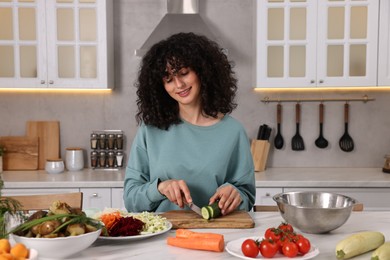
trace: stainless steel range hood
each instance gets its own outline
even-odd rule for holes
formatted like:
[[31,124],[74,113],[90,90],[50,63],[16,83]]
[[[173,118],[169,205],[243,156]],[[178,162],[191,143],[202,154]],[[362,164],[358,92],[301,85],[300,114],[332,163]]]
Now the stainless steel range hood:
[[176,33],[183,32],[193,32],[198,34],[202,34],[210,39],[215,41],[217,39],[215,37],[208,27],[199,14],[199,0],[167,0],[167,13],[156,27],[143,45],[140,49],[135,50],[135,56],[142,56],[148,51],[151,46],[160,41]]

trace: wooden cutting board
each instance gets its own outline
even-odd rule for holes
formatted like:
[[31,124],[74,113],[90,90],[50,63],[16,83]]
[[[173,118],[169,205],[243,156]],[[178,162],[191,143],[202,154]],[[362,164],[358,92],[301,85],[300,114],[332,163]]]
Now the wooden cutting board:
[[179,210],[169,211],[160,215],[167,218],[173,225],[173,229],[184,228],[195,228],[193,229],[211,228],[215,229],[220,228],[228,229],[241,228],[252,228],[256,225],[248,212],[244,211],[236,211],[224,216],[209,220],[204,219],[193,211]]
[[38,167],[41,170],[45,168],[46,159],[55,158],[60,158],[60,130],[59,121],[28,121],[26,128],[26,136],[37,137],[39,138]]
[[0,144],[4,146],[6,151],[3,155],[3,170],[38,170],[38,137],[12,136],[5,136],[0,138]]

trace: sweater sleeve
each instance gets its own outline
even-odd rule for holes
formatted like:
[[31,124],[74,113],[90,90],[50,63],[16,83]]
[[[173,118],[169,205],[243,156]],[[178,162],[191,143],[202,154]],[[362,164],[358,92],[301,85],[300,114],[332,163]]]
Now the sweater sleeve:
[[250,211],[255,203],[256,192],[255,183],[254,167],[251,153],[250,148],[249,140],[246,134],[245,130],[242,130],[236,146],[236,151],[232,155],[228,170],[229,171],[227,181],[223,185],[231,184],[238,190],[241,196],[242,201],[238,209],[243,210]]
[[125,206],[128,211],[131,212],[154,211],[165,197],[157,190],[158,178],[152,179],[150,177],[148,155],[144,143],[144,134],[140,128],[134,140],[132,145],[128,162],[126,169],[124,184],[124,193],[123,197]]

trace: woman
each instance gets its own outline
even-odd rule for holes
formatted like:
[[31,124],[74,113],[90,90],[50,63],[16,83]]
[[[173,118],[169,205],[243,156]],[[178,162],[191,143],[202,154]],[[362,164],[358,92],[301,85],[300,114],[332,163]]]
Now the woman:
[[127,210],[131,212],[151,211],[162,212],[187,208],[187,204],[193,203],[199,206],[204,206],[217,201],[223,215],[225,215],[237,209],[250,211],[254,203],[255,194],[254,168],[247,135],[243,126],[229,115],[236,106],[234,100],[237,88],[232,68],[226,56],[217,44],[203,36],[199,36],[192,33],[178,33],[152,46],[142,60],[137,83],[138,106],[137,121],[140,126],[133,142],[126,171],[124,186],[124,200]]

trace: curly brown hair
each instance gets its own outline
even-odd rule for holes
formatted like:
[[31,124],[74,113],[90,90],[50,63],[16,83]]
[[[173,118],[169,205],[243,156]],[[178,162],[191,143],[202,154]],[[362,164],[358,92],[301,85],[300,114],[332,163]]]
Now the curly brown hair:
[[164,87],[163,79],[167,74],[167,65],[171,66],[174,70],[178,71],[184,67],[189,67],[196,73],[199,78],[201,85],[201,103],[204,114],[216,118],[219,113],[227,114],[232,112],[236,107],[235,99],[237,88],[237,80],[232,69],[233,65],[228,59],[220,46],[215,42],[203,36],[192,33],[179,33],[159,42],[152,46],[142,59],[138,76],[138,80],[135,85],[137,88],[137,101],[138,111],[136,115],[137,124],[143,123],[167,130],[173,124],[178,124],[182,122],[179,115],[179,109],[178,102],[168,95]]

